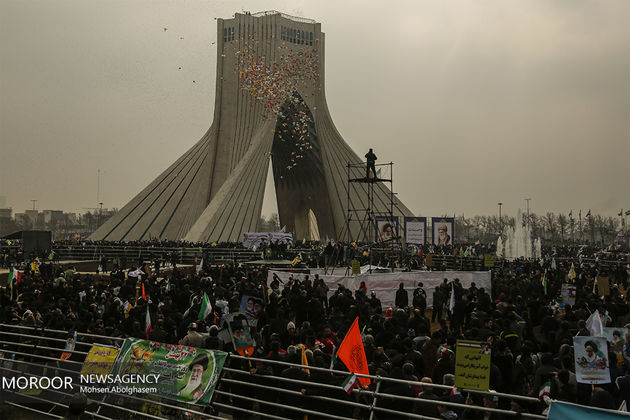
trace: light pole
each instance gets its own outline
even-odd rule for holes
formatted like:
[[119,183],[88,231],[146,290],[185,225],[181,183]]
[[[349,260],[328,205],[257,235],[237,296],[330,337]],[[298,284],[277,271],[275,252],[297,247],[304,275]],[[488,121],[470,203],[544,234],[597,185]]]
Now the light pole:
[[501,202],[498,203],[499,209],[499,217],[500,233],[499,233],[501,236],[502,232],[502,222],[501,211],[503,203]]
[[527,226],[529,226],[530,214],[530,204],[531,198],[526,198],[525,200],[527,203]]

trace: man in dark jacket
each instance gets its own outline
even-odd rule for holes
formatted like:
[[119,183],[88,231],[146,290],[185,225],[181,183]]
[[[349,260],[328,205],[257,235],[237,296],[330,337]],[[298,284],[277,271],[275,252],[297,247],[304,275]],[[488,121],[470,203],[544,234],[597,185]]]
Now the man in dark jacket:
[[444,294],[440,287],[436,287],[433,295],[432,320],[431,318],[432,323],[441,321],[442,318],[445,295]]
[[402,308],[406,308],[408,305],[408,294],[406,290],[404,288],[404,283],[400,282],[399,288],[396,293],[395,302],[396,307]]

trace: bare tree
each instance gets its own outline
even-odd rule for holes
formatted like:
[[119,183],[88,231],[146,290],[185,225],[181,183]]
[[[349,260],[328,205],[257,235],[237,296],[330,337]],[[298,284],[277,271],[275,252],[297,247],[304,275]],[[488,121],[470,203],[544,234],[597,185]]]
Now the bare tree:
[[559,230],[561,241],[563,244],[564,242],[564,238],[566,230],[568,223],[568,218],[562,213],[558,215],[557,219],[557,223]]

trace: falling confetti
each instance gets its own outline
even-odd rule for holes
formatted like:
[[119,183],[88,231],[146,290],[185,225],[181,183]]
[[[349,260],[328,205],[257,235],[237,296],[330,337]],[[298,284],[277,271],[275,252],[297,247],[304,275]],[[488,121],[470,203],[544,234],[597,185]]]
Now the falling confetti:
[[[266,56],[259,53],[265,44],[257,39],[250,40],[248,35],[248,40],[242,42],[241,48],[235,52],[235,59],[234,73],[238,75],[240,88],[251,96],[255,102],[263,105],[263,117],[270,121],[276,118],[284,120],[280,126],[280,130],[273,130],[276,139],[282,142],[291,141],[294,149],[289,155],[286,170],[291,172],[297,165],[299,160],[304,158],[304,153],[312,149],[309,127],[315,127],[312,117],[305,111],[306,107],[302,99],[296,92],[305,90],[317,83],[319,78],[317,49],[296,51],[281,45],[276,50],[277,57],[275,61],[267,60]],[[272,158],[272,154],[265,154],[268,159]],[[268,41],[267,46],[271,45]]]

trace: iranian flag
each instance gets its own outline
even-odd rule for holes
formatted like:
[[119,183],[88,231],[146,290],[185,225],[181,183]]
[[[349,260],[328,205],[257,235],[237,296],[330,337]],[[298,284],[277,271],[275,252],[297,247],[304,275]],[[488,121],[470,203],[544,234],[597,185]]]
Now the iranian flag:
[[358,378],[357,378],[356,374],[350,374],[344,381],[342,385],[343,389],[349,394],[351,394],[353,389],[357,386],[358,382]]
[[150,317],[149,306],[147,303],[146,310],[146,328],[145,333],[146,331],[146,339],[149,339],[149,335],[152,330],[151,318]]
[[12,268],[9,269],[8,277],[8,281],[7,286],[11,286],[14,281],[16,285],[20,283],[22,273],[20,272],[16,269],[12,267]]
[[542,385],[539,391],[539,395],[538,398],[542,400],[545,396],[550,397],[551,384],[549,380],[542,384]]
[[202,321],[211,313],[212,309],[212,306],[210,302],[210,300],[206,293],[204,291],[203,301],[202,299],[201,308],[198,317],[198,321]]

